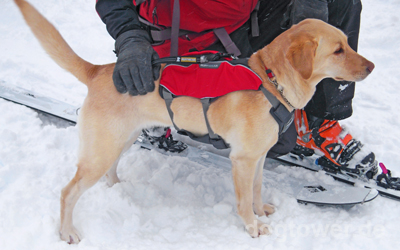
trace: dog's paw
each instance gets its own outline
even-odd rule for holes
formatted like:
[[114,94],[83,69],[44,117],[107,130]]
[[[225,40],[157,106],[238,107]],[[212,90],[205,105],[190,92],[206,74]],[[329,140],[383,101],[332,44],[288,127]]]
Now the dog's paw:
[[246,229],[250,236],[254,238],[258,237],[261,235],[270,235],[271,233],[270,226],[258,220],[254,220],[253,223],[249,224],[246,225]]
[[81,238],[77,230],[74,227],[69,230],[60,230],[60,236],[61,240],[65,241],[69,244],[75,244],[79,243]]
[[106,175],[106,178],[107,184],[110,188],[111,187],[116,184],[119,183],[120,183],[120,181],[118,177],[117,176],[113,177],[108,175]]
[[255,214],[257,214],[259,216],[267,216],[274,213],[275,211],[275,207],[273,205],[269,204],[262,204],[262,205],[258,207],[259,206],[254,206]]
[[107,184],[110,188],[111,187],[116,184],[121,182],[120,181],[120,180],[117,175],[115,171],[110,170],[107,174],[106,172],[105,178],[106,177]]

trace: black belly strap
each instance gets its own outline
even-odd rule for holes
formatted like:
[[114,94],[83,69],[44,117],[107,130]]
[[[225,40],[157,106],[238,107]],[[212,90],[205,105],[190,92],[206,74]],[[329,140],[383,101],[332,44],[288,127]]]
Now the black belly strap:
[[207,116],[207,112],[211,103],[215,101],[219,97],[213,98],[204,98],[200,99],[201,103],[202,103],[203,111],[208,132],[208,134],[201,136],[196,136],[192,133],[186,130],[178,128],[173,119],[174,114],[171,109],[171,104],[173,99],[179,97],[172,94],[167,89],[160,85],[160,95],[165,101],[167,109],[174,127],[177,131],[180,134],[188,136],[193,140],[208,144],[212,144],[215,148],[220,149],[225,149],[229,148],[229,144],[226,143],[219,135],[215,134],[211,127]]
[[[160,95],[165,101],[168,112],[171,118],[173,124],[178,133],[184,135],[188,136],[192,139],[203,143],[212,144],[215,148],[220,149],[225,149],[229,148],[229,144],[224,141],[221,136],[215,134],[211,127],[207,116],[207,112],[211,103],[215,101],[219,97],[213,98],[204,98],[200,99],[202,104],[205,120],[208,132],[208,134],[201,136],[196,136],[192,133],[183,129],[179,129],[176,125],[173,119],[174,115],[171,109],[171,104],[174,98],[180,97],[172,94],[167,89],[160,85]],[[261,85],[260,89],[272,105],[273,106],[270,110],[270,114],[271,114],[278,124],[279,128],[279,136],[286,131],[294,120],[294,112],[289,112],[283,104],[273,95],[266,89]]]

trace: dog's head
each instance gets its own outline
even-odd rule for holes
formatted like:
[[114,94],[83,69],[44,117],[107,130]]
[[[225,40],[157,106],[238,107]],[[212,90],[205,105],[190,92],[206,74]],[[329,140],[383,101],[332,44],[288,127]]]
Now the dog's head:
[[283,39],[288,39],[285,43],[289,42],[286,47],[286,58],[290,64],[300,75],[305,80],[313,78],[321,79],[329,77],[336,80],[359,81],[363,80],[371,73],[374,68],[374,64],[367,60],[352,49],[348,44],[346,35],[338,29],[322,21],[314,19],[307,19],[289,29],[284,36],[283,34]]
[[[348,44],[346,35],[338,29],[322,21],[315,19],[306,19],[278,36],[268,45],[251,56],[249,63],[250,67],[263,78],[264,84],[267,89],[275,93],[276,89],[268,83],[268,77],[264,70],[266,66],[274,72],[280,85],[283,87],[285,96],[295,108],[303,108],[311,98],[315,91],[316,86],[323,78],[332,78],[336,80],[356,81],[360,81],[364,79],[371,73],[374,68],[374,64],[363,57],[353,50]],[[281,95],[276,93],[277,97]]]

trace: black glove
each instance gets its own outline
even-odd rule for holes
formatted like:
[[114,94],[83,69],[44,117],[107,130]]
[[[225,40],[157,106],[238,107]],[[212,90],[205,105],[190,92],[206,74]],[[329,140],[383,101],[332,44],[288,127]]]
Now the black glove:
[[160,65],[152,67],[152,60],[159,59],[158,55],[151,46],[149,34],[144,30],[134,29],[136,30],[129,30],[119,35],[115,43],[115,51],[118,57],[113,74],[113,78],[114,84],[119,93],[124,93],[129,92],[129,94],[134,96],[138,95],[145,95],[146,93],[154,91],[155,86],[153,82],[159,78],[160,69]]

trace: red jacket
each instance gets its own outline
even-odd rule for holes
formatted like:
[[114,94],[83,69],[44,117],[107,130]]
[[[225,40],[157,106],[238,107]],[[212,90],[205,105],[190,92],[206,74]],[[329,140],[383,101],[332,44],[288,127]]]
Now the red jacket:
[[[190,31],[196,33],[179,37],[179,54],[183,54],[191,50],[203,50],[218,40],[212,31],[212,29],[224,27],[229,34],[244,24],[250,17],[251,13],[259,0],[180,0],[180,29]],[[173,7],[173,0],[147,0],[142,3],[139,8],[139,13],[136,12],[135,1],[131,2],[126,0],[96,0],[96,9],[99,15],[105,24],[109,33],[115,39],[122,33],[131,29],[140,29],[141,25],[138,18],[138,14],[149,22],[162,28],[170,28],[171,26]],[[166,40],[163,44],[154,46],[160,57],[169,56],[170,50],[170,41]]]
[[[196,34],[195,35],[183,36],[179,38],[179,54],[185,53],[192,49],[203,50],[218,40],[211,30],[217,28],[224,27],[229,34],[244,24],[250,17],[251,13],[259,0],[180,0],[180,29],[191,31],[198,33],[205,31],[210,31],[202,35]],[[168,28],[171,27],[173,4],[173,0],[154,0],[143,2],[140,6],[139,15],[155,25]],[[170,48],[170,40],[154,47],[160,57],[169,56]]]

